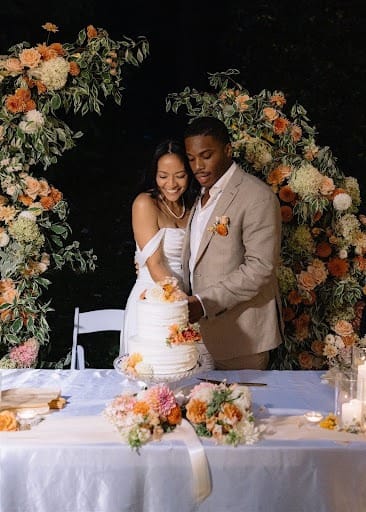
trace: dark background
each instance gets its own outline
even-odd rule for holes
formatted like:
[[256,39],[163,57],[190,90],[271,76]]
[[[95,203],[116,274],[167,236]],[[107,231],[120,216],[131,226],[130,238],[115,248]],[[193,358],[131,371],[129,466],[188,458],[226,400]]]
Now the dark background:
[[[180,135],[187,120],[183,111],[178,115],[165,112],[165,98],[169,93],[182,91],[186,86],[200,90],[209,90],[208,74],[232,68],[240,70],[239,81],[253,94],[258,94],[262,89],[283,90],[289,107],[297,101],[305,107],[312,124],[317,128],[317,144],[330,147],[344,173],[358,178],[363,198],[365,194],[366,101],[365,20],[362,1],[300,1],[228,0],[215,7],[209,2],[183,2],[68,0],[59,2],[0,0],[0,53],[4,54],[10,46],[24,40],[34,44],[44,41],[46,32],[40,26],[49,20],[60,27],[53,41],[74,42],[78,32],[89,24],[106,29],[112,39],[119,40],[125,35],[134,39],[143,35],[150,41],[150,56],[137,68],[126,68],[122,107],[107,100],[101,117],[96,114],[70,117],[71,129],[84,131],[84,135],[77,147],[63,156],[57,165],[45,170],[45,177],[62,191],[70,207],[69,222],[73,230],[73,239],[79,240],[83,249],[93,248],[98,257],[97,271],[81,276],[67,269],[49,276],[52,284],[47,292],[55,311],[48,315],[51,331],[48,360],[56,361],[65,356],[71,346],[74,308],[124,307],[135,277],[133,262],[134,244],[130,224],[130,208],[138,178],[149,161],[154,144],[167,135]],[[110,364],[101,361],[106,353],[111,359],[118,349],[116,336],[109,340],[104,338],[98,358],[100,367]]]

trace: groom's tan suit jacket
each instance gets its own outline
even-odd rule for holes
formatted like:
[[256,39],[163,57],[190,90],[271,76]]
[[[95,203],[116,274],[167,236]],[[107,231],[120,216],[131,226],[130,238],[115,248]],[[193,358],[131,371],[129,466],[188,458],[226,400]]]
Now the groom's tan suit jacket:
[[[191,224],[195,208],[192,209],[186,232],[182,258],[185,290],[199,296],[205,309],[206,317],[200,320],[201,332],[205,343],[215,360],[223,360],[262,352],[275,348],[282,342],[281,331],[280,298],[276,276],[276,270],[280,257],[281,223],[280,206],[276,196],[267,184],[242,170],[236,163],[234,172],[218,200],[211,215],[202,237],[195,262],[191,284],[189,267]],[[229,216],[228,235],[223,236],[208,229],[214,225],[216,217]]]

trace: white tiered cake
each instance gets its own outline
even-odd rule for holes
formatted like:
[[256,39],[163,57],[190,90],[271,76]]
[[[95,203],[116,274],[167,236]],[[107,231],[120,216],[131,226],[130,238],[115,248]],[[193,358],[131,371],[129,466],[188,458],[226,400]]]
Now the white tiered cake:
[[126,370],[136,374],[178,375],[190,370],[197,365],[198,353],[195,343],[201,340],[198,325],[189,324],[188,317],[188,302],[177,286],[177,280],[173,278],[167,278],[151,289],[146,291],[144,295],[137,303],[137,335],[129,341],[129,356],[124,362]]

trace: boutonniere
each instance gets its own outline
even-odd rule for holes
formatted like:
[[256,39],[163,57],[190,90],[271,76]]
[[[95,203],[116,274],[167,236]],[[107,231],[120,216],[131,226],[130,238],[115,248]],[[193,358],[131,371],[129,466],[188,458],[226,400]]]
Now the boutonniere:
[[217,216],[214,224],[207,229],[210,231],[218,234],[221,236],[227,236],[229,231],[228,230],[230,219],[228,216]]

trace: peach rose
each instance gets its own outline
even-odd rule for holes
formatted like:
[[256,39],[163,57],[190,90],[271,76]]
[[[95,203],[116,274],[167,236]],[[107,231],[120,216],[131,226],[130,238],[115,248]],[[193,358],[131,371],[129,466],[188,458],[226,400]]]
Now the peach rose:
[[300,367],[304,369],[311,369],[313,366],[313,355],[308,352],[305,351],[300,353],[298,358],[299,360]]
[[41,60],[41,55],[36,49],[32,48],[28,49],[25,49],[21,51],[19,55],[19,59],[21,63],[24,67],[33,68],[37,67],[39,64]]
[[21,72],[23,68],[21,63],[19,59],[11,57],[12,58],[8,58],[5,62],[5,69],[10,72],[13,73],[19,73]]
[[300,287],[304,288],[306,290],[312,290],[316,287],[317,283],[313,275],[309,272],[305,271],[301,271],[301,273],[297,276],[297,280]]
[[323,176],[320,185],[320,192],[321,194],[326,196],[329,195],[333,193],[335,189],[335,185],[333,179],[329,177],[325,176]]
[[15,416],[14,412],[8,410],[4,410],[0,412],[0,431],[14,431],[18,430],[19,426]]
[[353,328],[351,323],[347,321],[343,320],[338,320],[340,321],[337,321],[334,327],[334,331],[339,335],[343,337],[344,336],[348,336],[354,333]]

